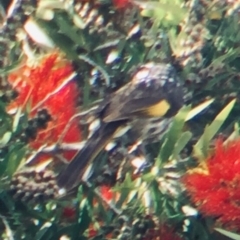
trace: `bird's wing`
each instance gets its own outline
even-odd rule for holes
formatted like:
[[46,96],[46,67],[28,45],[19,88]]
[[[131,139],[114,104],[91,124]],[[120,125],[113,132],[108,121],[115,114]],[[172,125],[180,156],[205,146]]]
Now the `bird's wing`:
[[168,102],[166,93],[162,89],[161,87],[157,87],[152,85],[147,87],[144,83],[137,86],[126,88],[121,92],[117,92],[117,94],[112,96],[111,101],[105,110],[103,118],[103,121],[108,122],[117,121],[119,120],[132,118],[134,116],[149,117],[153,117],[164,116],[170,107],[170,105]]
[[68,191],[75,187],[81,181],[82,177],[90,163],[91,163],[100,152],[108,143],[119,128],[124,124],[121,120],[117,122],[114,122],[105,124],[103,123],[100,127],[91,137],[83,149],[79,151],[73,159],[67,166],[59,175],[57,179],[58,184],[60,188],[64,188]]

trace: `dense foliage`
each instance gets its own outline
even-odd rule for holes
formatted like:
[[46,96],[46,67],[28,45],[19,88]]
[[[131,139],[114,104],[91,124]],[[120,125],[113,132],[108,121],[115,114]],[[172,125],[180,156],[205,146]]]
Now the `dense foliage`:
[[[37,1],[21,0],[9,2],[0,0],[0,19],[2,23],[0,34],[0,64],[1,68],[0,111],[0,229],[1,239],[95,239],[120,239],[133,240],[161,239],[165,240],[180,239],[200,240],[215,239],[239,239],[240,226],[239,221],[239,158],[239,113],[240,71],[239,48],[240,5],[239,1],[185,0],[169,0],[149,1],[127,0],[41,0]],[[104,152],[98,158],[98,164],[93,165],[94,173],[90,180],[84,183],[74,192],[63,197],[59,193],[56,184],[55,177],[73,156],[85,139],[86,124],[83,115],[76,116],[94,105],[98,101],[130,81],[130,76],[137,66],[148,62],[172,64],[181,78],[185,93],[186,104],[175,117],[167,133],[159,143],[147,145],[147,152],[151,159],[151,164],[139,174],[130,164],[118,165],[115,174],[122,174],[121,179],[112,178],[108,153]]]

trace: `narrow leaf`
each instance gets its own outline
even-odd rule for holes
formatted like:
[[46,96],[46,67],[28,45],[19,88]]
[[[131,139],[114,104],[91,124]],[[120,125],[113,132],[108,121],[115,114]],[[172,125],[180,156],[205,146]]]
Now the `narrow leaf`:
[[16,146],[11,152],[9,156],[8,161],[7,170],[6,170],[8,175],[11,176],[13,175],[18,168],[25,155],[27,149]]
[[176,144],[173,152],[173,157],[176,158],[186,145],[188,143],[192,136],[192,133],[188,131],[189,132],[185,132],[181,135]]
[[164,142],[160,151],[159,158],[161,161],[162,162],[166,162],[172,154],[172,150],[173,150],[176,143],[180,135],[185,122],[186,117],[189,111],[189,107],[183,107],[175,117],[173,121],[172,125],[168,133],[167,133],[165,142]]
[[190,111],[187,115],[185,121],[187,121],[191,119],[207,108],[208,106],[214,102],[214,99],[209,99],[211,100],[208,100],[198,105],[192,109]]
[[11,132],[5,132],[3,136],[0,140],[0,147],[6,146],[6,144],[10,141],[12,134]]
[[46,239],[48,235],[50,232],[50,231],[52,224],[50,222],[46,222],[37,233],[35,237],[36,240]]
[[206,127],[203,134],[195,145],[194,148],[195,156],[199,157],[200,158],[205,158],[207,155],[210,142],[215,135],[219,130],[225,121],[232,109],[235,103],[236,99],[234,99],[220,112],[209,126],[206,126]]
[[14,133],[17,129],[21,115],[21,108],[18,108],[17,113],[15,114],[12,126],[12,130]]
[[230,232],[226,230],[218,228],[215,228],[216,231],[224,235],[225,236],[229,237],[231,239],[236,240],[240,240],[240,235],[235,233]]

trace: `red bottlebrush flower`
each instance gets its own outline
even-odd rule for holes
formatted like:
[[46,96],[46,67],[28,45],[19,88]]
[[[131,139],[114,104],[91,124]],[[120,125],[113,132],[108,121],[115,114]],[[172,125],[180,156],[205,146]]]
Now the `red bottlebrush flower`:
[[72,207],[66,207],[63,209],[62,216],[68,220],[74,220],[76,217],[76,209]]
[[113,0],[113,2],[114,6],[118,9],[121,9],[127,7],[130,3],[132,1],[128,0]]
[[[19,107],[24,108],[28,101],[31,105],[30,118],[35,117],[38,110],[42,109],[46,109],[51,116],[51,121],[48,123],[47,128],[39,131],[36,139],[29,144],[35,149],[38,149],[42,144],[46,144],[50,145],[56,143],[63,132],[64,127],[65,127],[76,112],[76,100],[79,94],[77,86],[74,81],[74,71],[70,63],[62,58],[64,57],[57,53],[53,53],[44,57],[38,61],[38,64],[33,66],[26,63],[19,69],[17,71],[10,74],[8,79],[14,88],[18,93],[18,97],[9,105],[9,110]],[[69,143],[80,141],[81,137],[80,131],[78,125],[77,119],[72,122],[70,127],[66,134],[63,138],[63,142]],[[69,152],[64,155],[69,161],[76,152]]]
[[217,217],[217,222],[226,227],[232,229],[240,230],[240,154],[240,139],[238,139],[228,143],[225,147],[222,140],[217,141],[214,154],[206,160],[207,171],[202,173],[194,172],[188,174],[182,179],[190,196],[192,201],[195,203],[198,209],[203,215],[208,216]]
[[[113,194],[113,191],[110,186],[105,185],[101,185],[100,187],[99,185],[99,194],[102,200],[102,203],[104,203],[104,206],[107,210],[109,207],[109,205],[108,205],[111,201],[116,200],[118,194],[114,192]],[[94,199],[93,204],[95,205],[93,206],[98,206],[99,200],[100,199]]]
[[102,195],[105,200],[110,201],[113,199],[114,195],[110,187],[104,185],[100,187],[100,191]]

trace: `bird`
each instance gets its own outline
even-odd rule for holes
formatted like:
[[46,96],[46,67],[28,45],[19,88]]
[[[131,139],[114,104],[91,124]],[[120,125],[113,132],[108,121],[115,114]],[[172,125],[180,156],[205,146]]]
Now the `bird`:
[[89,165],[94,161],[97,156],[107,145],[111,140],[125,136],[132,142],[140,140],[144,143],[153,142],[159,140],[167,130],[169,125],[174,117],[184,104],[184,92],[181,80],[173,66],[167,63],[158,63],[150,62],[138,67],[132,74],[128,83],[115,92],[109,95],[99,104],[94,113],[95,120],[98,124],[94,131],[87,140],[85,145],[73,158],[70,162],[59,174],[57,178],[58,186],[68,191],[80,184],[85,173]]

